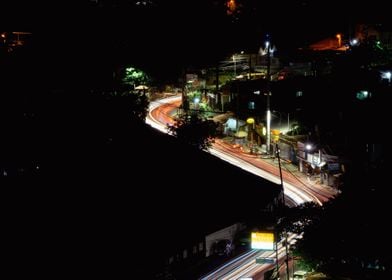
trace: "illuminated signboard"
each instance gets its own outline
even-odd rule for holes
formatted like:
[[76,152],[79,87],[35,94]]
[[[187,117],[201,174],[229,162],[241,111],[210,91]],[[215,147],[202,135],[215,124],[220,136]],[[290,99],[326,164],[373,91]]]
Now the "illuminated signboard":
[[270,250],[274,250],[274,234],[271,232],[252,232],[251,235],[251,248],[254,249]]

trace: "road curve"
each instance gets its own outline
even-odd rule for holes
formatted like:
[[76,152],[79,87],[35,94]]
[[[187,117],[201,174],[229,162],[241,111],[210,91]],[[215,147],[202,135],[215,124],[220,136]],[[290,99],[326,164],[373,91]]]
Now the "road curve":
[[[243,277],[251,277],[271,269],[272,264],[256,264],[256,258],[265,257],[276,257],[276,252],[272,251],[255,250],[251,250],[236,257],[200,279],[205,280],[218,280],[239,279]],[[217,139],[208,152],[215,156],[249,172],[277,184],[280,184],[279,170],[274,166],[254,156],[242,152],[218,139]],[[320,205],[324,202],[337,195],[330,190],[324,190],[301,180],[291,173],[285,170],[282,170],[285,200],[288,206],[293,206],[312,201]],[[164,133],[168,133],[167,128],[167,124],[173,123],[173,114],[177,109],[181,103],[181,96],[175,96],[150,102],[149,113],[146,119],[146,123],[159,130]],[[283,261],[285,254],[284,248],[281,241],[278,245],[278,255],[279,263]],[[289,234],[288,237],[289,242],[298,237],[296,234]]]

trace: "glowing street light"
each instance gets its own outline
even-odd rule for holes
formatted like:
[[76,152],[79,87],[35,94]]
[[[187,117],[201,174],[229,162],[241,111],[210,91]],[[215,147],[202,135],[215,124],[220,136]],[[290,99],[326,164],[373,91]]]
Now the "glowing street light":
[[388,72],[382,72],[381,78],[382,77],[383,79],[387,79],[389,84],[391,83],[392,73],[391,71],[386,71]]
[[267,57],[267,71],[266,75],[267,83],[267,91],[266,96],[267,94],[266,107],[266,121],[267,137],[266,150],[267,154],[270,154],[271,148],[271,120],[270,99],[270,94],[271,96],[270,88],[271,76],[270,72],[271,68],[271,55],[272,55],[274,51],[274,47],[271,47],[271,43],[267,40],[265,43],[265,49],[260,48],[260,54],[264,56],[265,54]]
[[358,39],[355,38],[350,41],[351,46],[355,46],[359,43]]
[[337,34],[336,37],[338,40],[338,46],[340,49],[341,45],[342,35],[341,34]]
[[194,99],[195,109],[198,110],[199,109],[199,105],[200,99],[199,97],[195,97]]

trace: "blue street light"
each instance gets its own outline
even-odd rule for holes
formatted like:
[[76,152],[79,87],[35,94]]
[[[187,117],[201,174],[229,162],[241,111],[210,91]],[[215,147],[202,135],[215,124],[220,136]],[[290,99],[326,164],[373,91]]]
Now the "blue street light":
[[199,109],[199,105],[200,99],[199,97],[196,97],[194,98],[195,110],[198,110]]

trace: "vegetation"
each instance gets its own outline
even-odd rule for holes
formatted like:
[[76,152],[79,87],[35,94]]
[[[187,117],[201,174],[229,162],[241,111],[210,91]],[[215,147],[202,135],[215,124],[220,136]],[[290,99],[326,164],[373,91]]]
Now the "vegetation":
[[129,67],[125,69],[125,74],[123,79],[122,80],[123,83],[131,88],[135,89],[137,86],[144,85],[148,84],[150,80],[150,77],[143,71],[139,69],[133,67]]
[[123,91],[120,93],[109,93],[108,96],[109,101],[118,108],[121,108],[121,112],[128,114],[131,119],[135,121],[144,121],[148,112],[149,101],[147,95],[140,91]]
[[216,135],[217,124],[214,121],[205,119],[196,114],[188,115],[186,114],[181,116],[175,121],[174,125],[169,125],[168,130],[181,141],[191,145],[199,149],[204,150],[209,148],[213,142]]
[[305,221],[312,217],[311,222],[305,223],[303,227],[304,233],[303,239],[298,242],[295,253],[301,256],[302,260],[315,270],[320,271],[331,277],[347,277],[351,279],[381,279],[390,274],[389,267],[391,260],[388,242],[384,242],[388,237],[385,221],[380,214],[386,211],[385,206],[388,202],[386,192],[382,187],[381,180],[373,177],[371,172],[360,173],[356,170],[354,178],[346,178],[346,189],[339,197],[323,206],[321,211],[316,208],[301,209],[307,213],[301,220]]

